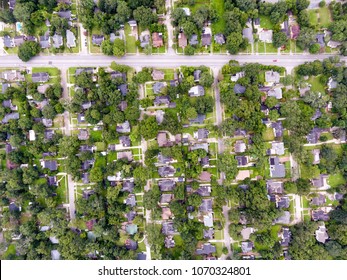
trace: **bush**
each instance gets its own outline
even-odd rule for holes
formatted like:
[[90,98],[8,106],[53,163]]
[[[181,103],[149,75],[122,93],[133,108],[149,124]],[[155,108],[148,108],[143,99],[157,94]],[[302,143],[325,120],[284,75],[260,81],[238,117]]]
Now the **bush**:
[[320,6],[321,8],[326,6],[326,2],[325,1],[321,1],[319,4],[319,8]]
[[320,50],[320,45],[317,43],[313,44],[309,47],[309,52],[312,54],[317,54]]
[[324,142],[328,140],[328,137],[325,135],[321,135],[323,136],[320,136],[319,140],[322,142]]

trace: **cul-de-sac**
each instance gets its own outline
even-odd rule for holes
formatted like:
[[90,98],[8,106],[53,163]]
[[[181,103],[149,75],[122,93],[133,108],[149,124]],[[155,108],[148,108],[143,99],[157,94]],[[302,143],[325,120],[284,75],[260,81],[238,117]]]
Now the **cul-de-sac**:
[[7,260],[326,260],[347,260],[347,148],[346,139],[347,117],[347,1],[291,0],[0,0],[0,259]]

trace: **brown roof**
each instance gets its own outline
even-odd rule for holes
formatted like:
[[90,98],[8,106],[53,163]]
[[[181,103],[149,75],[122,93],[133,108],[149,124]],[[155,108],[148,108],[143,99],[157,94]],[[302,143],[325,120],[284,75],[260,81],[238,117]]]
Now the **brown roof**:
[[299,25],[294,25],[292,26],[291,27],[291,39],[297,39],[297,36],[298,38],[300,32],[300,28]]
[[164,132],[160,132],[160,134],[159,132],[157,136],[157,140],[159,147],[161,147],[166,146],[168,142],[166,135],[166,133]]
[[163,72],[159,70],[154,69],[152,72],[152,76],[153,80],[163,80],[165,76],[164,72]]
[[153,33],[152,34],[152,41],[153,47],[159,47],[163,46],[163,41],[162,34],[160,33],[155,32]]
[[204,170],[201,174],[200,173],[199,180],[204,181],[211,181],[211,174],[209,172],[205,171]]
[[182,48],[187,46],[187,38],[185,34],[184,33],[180,33],[178,37],[178,43],[179,47],[183,47]]

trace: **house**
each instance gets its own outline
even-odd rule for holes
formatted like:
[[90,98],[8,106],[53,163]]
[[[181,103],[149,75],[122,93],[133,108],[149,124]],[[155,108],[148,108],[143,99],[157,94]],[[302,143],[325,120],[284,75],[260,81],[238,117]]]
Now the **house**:
[[60,260],[60,254],[58,250],[51,250],[51,259],[54,260]]
[[120,111],[124,112],[127,108],[128,106],[127,101],[123,100],[124,101],[121,101],[118,107]]
[[157,140],[159,147],[165,147],[171,145],[171,141],[170,143],[168,138],[167,140],[167,136],[166,132],[159,132],[157,136]]
[[175,242],[172,235],[168,236],[166,236],[164,241],[165,247],[166,248],[174,248],[175,246]]
[[188,7],[185,7],[181,8],[184,12],[186,16],[190,16],[191,14],[190,9]]
[[7,88],[11,87],[11,84],[7,83],[3,83],[1,84],[2,86],[2,94],[5,94],[7,89]]
[[205,34],[207,33],[203,34],[202,33],[201,38],[202,46],[210,46],[211,44],[212,38],[211,34]]
[[82,170],[87,170],[93,167],[95,160],[93,159],[89,160],[86,160],[82,162],[82,167],[81,165]]
[[272,129],[273,127],[274,136],[277,138],[281,138],[283,135],[283,129],[282,122],[280,121],[276,122],[275,122],[271,124]]
[[94,69],[92,68],[77,68],[75,71],[75,76],[77,76],[84,72],[89,73],[87,74],[92,74],[94,73]]
[[152,89],[153,87],[153,90],[154,94],[158,94],[162,92],[162,90],[166,87],[166,83],[162,82],[156,82],[155,84],[154,82]]
[[125,246],[127,250],[131,250],[133,251],[137,250],[138,246],[137,242],[133,240],[129,239],[128,238],[125,242]]
[[244,156],[235,156],[235,158],[237,161],[237,166],[246,166],[248,163],[248,157]]
[[314,221],[328,221],[329,219],[330,218],[328,213],[323,209],[320,209],[316,210],[312,210],[311,213],[311,219]]
[[260,27],[260,18],[256,18],[254,19],[253,20],[253,24],[255,29],[259,29]]
[[49,32],[46,32],[45,35],[41,36],[40,35],[40,39],[39,43],[41,47],[41,48],[46,49],[51,47],[51,44],[50,39]]
[[174,196],[173,194],[161,194],[160,199],[160,203],[163,204],[167,204],[171,202],[173,200]]
[[316,127],[314,128],[313,128],[307,136],[308,137],[306,137],[309,144],[314,144],[318,143],[318,141],[322,132],[324,132],[324,129],[323,129]]
[[233,89],[235,94],[241,94],[245,93],[246,89],[247,88],[239,84],[235,84],[234,88]]
[[200,80],[201,75],[202,71],[199,69],[198,69],[193,72],[194,82],[199,82]]
[[78,139],[81,140],[85,140],[89,139],[89,133],[87,129],[80,129],[78,133]]
[[131,130],[129,121],[125,121],[124,123],[117,125],[116,130],[119,133],[130,133]]
[[342,43],[337,41],[330,40],[327,44],[327,46],[333,49],[334,49],[340,46],[341,44],[342,46]]
[[25,76],[18,70],[8,70],[6,71],[2,71],[0,74],[1,79],[5,80],[9,82],[20,81],[25,81]]
[[203,124],[206,118],[206,115],[202,114],[198,114],[197,117],[198,118],[193,119],[189,119],[190,124]]
[[215,253],[216,253],[216,248],[215,246],[210,244],[211,243],[206,243],[202,245],[202,247],[196,250],[196,254],[199,255],[209,255]]
[[69,30],[67,30],[66,33],[66,38],[67,42],[66,44],[68,48],[72,48],[76,47],[76,38],[74,34],[74,33]]
[[150,34],[148,30],[145,30],[147,31],[143,31],[140,35],[139,37],[140,41],[140,44],[141,48],[144,48],[150,44]]
[[57,161],[55,160],[42,160],[41,163],[42,168],[47,168],[51,171],[56,171],[58,168]]
[[127,160],[129,162],[133,160],[133,156],[131,151],[120,151],[122,152],[118,152],[117,155],[117,160],[122,159]]
[[164,80],[165,76],[165,73],[162,71],[154,69],[152,72],[152,76],[153,80],[157,81],[160,80]]
[[209,228],[213,227],[213,215],[210,211],[208,214],[203,216],[204,226],[209,227]]
[[268,43],[272,43],[273,35],[273,30],[269,30],[263,29],[263,30],[259,32],[259,40],[262,42]]
[[35,83],[43,83],[48,82],[50,77],[48,73],[46,72],[41,72],[37,73],[33,73],[32,76],[32,82]]
[[204,171],[199,175],[199,179],[200,181],[209,182],[211,181],[211,173],[207,172],[208,171]]
[[162,210],[162,215],[161,215],[163,220],[169,220],[172,216],[172,214],[170,208],[166,207],[163,207]]
[[288,196],[280,196],[276,194],[272,195],[270,195],[270,201],[275,202],[277,208],[281,209],[284,208],[289,208],[290,203],[289,198]]
[[291,215],[289,211],[285,211],[284,210],[283,215],[276,219],[274,221],[275,224],[288,224],[290,223],[290,219]]
[[134,190],[135,185],[134,182],[128,181],[129,180],[125,181],[124,181],[122,185],[122,190],[120,191],[124,192],[127,192],[132,193]]
[[137,225],[135,224],[128,224],[125,226],[125,230],[127,234],[132,235],[136,234],[138,230]]
[[56,48],[60,48],[63,44],[63,37],[60,35],[55,33],[53,37],[52,36],[53,42],[53,47]]
[[247,39],[248,41],[248,42],[252,43],[254,42],[253,31],[252,27],[246,27],[248,28],[244,28],[242,32],[243,38]]
[[198,97],[203,96],[205,95],[205,91],[203,86],[199,85],[198,85],[191,87],[188,93],[190,97]]
[[180,32],[182,33],[179,33],[178,38],[178,46],[182,48],[185,48],[186,47],[188,43],[186,35],[185,36],[184,32]]
[[194,138],[198,139],[199,141],[202,140],[207,139],[208,137],[209,131],[207,129],[201,128],[200,130],[199,128],[197,132],[194,132]]
[[328,90],[330,90],[335,89],[338,85],[337,81],[336,81],[331,77],[330,76],[327,84],[328,88]]
[[235,153],[244,153],[246,151],[247,147],[246,148],[246,143],[241,140],[237,140],[235,143],[234,149]]
[[198,45],[199,41],[198,43],[198,35],[194,34],[190,37],[189,42],[189,43],[191,46],[195,46]]
[[161,177],[170,177],[174,176],[174,175],[176,171],[176,169],[172,166],[163,166],[158,168],[158,172]]
[[61,11],[57,12],[57,15],[62,18],[64,18],[68,20],[71,20],[71,11],[69,10],[65,10],[67,11]]
[[267,191],[269,195],[274,194],[282,194],[284,190],[283,186],[283,182],[279,181],[269,180],[266,183],[267,187]]
[[274,84],[278,84],[280,81],[280,74],[277,72],[272,70],[270,71],[266,71],[265,74],[265,81],[267,86],[273,86]]
[[211,194],[211,186],[207,185],[208,186],[201,186],[197,189],[196,193],[197,193],[201,196],[205,196],[203,197],[210,196]]
[[164,118],[165,112],[162,110],[157,110],[155,113],[156,118],[156,122],[159,124],[162,124],[164,120]]
[[147,258],[145,253],[138,253],[137,258],[137,260],[146,260]]
[[25,36],[21,35],[22,36],[15,36],[13,40],[15,46],[17,47],[21,45],[25,42]]
[[241,247],[242,253],[247,254],[245,253],[250,253],[252,251],[253,247],[253,242],[249,241],[244,241],[242,242],[241,243]]
[[313,164],[319,164],[320,162],[320,149],[314,149],[310,152],[313,154]]
[[286,227],[282,227],[281,231],[279,232],[278,236],[280,239],[280,245],[283,247],[288,247],[290,242],[291,236],[291,231]]
[[136,29],[137,27],[137,22],[135,20],[132,20],[128,21],[128,23],[132,30]]
[[297,24],[293,25],[291,25],[290,28],[290,38],[294,40],[296,40],[298,37],[300,33],[300,26]]
[[53,120],[51,119],[47,119],[43,118],[42,121],[43,125],[46,127],[52,127],[53,125]]
[[14,112],[12,113],[6,114],[2,120],[3,125],[4,124],[7,123],[11,120],[18,120],[19,118],[19,114],[18,112]]
[[8,1],[9,9],[13,11],[15,7],[16,3],[16,0],[10,0]]
[[280,163],[280,162],[278,157],[270,157],[269,161],[270,163],[270,177],[275,178],[284,178],[285,176],[285,168],[284,164]]
[[119,138],[120,144],[124,147],[130,147],[131,145],[131,141],[129,137],[130,136],[120,136]]
[[127,94],[128,90],[128,85],[126,84],[122,84],[118,86],[118,89],[124,98]]
[[171,157],[165,156],[161,153],[159,153],[157,157],[158,163],[161,164],[167,164],[173,162],[173,158]]
[[284,150],[284,143],[282,142],[272,142],[271,145],[271,150],[270,148],[267,152],[268,155],[284,155],[285,151]]
[[52,85],[46,84],[41,84],[43,85],[39,85],[37,88],[37,91],[42,94],[45,94],[46,90]]
[[325,244],[325,243],[329,238],[326,227],[324,226],[326,225],[322,225],[320,226],[319,226],[317,230],[315,232],[315,236],[317,241],[321,243]]
[[50,129],[49,130],[45,130],[44,135],[44,136],[46,140],[50,140],[53,139],[55,133],[54,130]]
[[19,110],[18,109],[18,107],[17,106],[12,104],[12,100],[5,100],[2,102],[2,106],[5,108],[9,108],[13,111]]
[[201,205],[199,207],[199,212],[206,213],[212,212],[213,211],[212,206],[212,199],[203,199]]
[[216,34],[215,33],[214,39],[217,44],[222,45],[226,43],[226,40],[224,34],[220,33]]
[[254,228],[250,227],[246,227],[241,230],[241,235],[243,240],[249,240],[251,234],[254,233]]
[[325,204],[326,203],[326,199],[325,195],[321,194],[318,194],[318,196],[312,198],[311,201],[311,205],[317,206],[321,206]]
[[110,77],[113,81],[113,79],[118,79],[123,81],[126,82],[127,76],[126,78],[126,73],[117,71],[114,71],[110,73]]
[[163,222],[162,225],[162,233],[167,236],[170,235],[172,235],[176,233],[177,232],[174,228],[174,226],[173,222]]
[[9,37],[11,36],[6,35],[3,37],[3,41],[4,47],[9,48],[11,48],[15,47],[15,46],[13,38]]
[[101,46],[101,45],[104,40],[104,35],[100,35],[94,34],[92,36],[92,44],[94,45]]
[[166,96],[156,96],[156,98],[154,100],[154,104],[155,106],[168,105],[170,104],[170,97],[165,95]]
[[202,149],[206,151],[208,154],[208,143],[199,143],[192,145],[190,148],[191,151],[195,150]]
[[214,238],[214,232],[213,228],[208,228],[210,229],[204,229],[203,231],[203,235],[204,239],[209,239],[209,240]]
[[90,182],[89,177],[89,173],[83,173],[82,176],[82,183],[85,184],[89,184]]
[[291,34],[288,20],[285,20],[281,25],[281,33],[282,31],[285,35],[286,33],[287,38],[290,38]]
[[160,191],[164,192],[173,191],[174,187],[175,189],[176,183],[174,180],[170,180],[168,179],[166,180],[160,180],[159,179],[158,184]]
[[163,41],[163,37],[162,33],[154,32],[152,34],[152,43],[153,47],[162,47],[164,45]]
[[125,201],[124,201],[126,205],[133,207],[137,206],[136,205],[136,198],[134,194],[129,194]]
[[236,82],[241,78],[245,77],[245,72],[241,71],[243,72],[239,72],[231,76],[231,80],[232,82]]
[[267,94],[268,97],[275,97],[277,99],[281,99],[282,97],[282,89],[280,87],[276,87],[274,88],[269,90]]
[[316,34],[316,42],[321,46],[319,47],[323,48],[325,47],[324,34]]

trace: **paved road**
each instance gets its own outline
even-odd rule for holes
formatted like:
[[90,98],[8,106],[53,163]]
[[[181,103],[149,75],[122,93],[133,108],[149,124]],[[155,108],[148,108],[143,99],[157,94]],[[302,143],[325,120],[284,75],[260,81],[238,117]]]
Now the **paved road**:
[[231,59],[239,61],[241,64],[246,63],[260,63],[266,65],[275,65],[292,68],[307,61],[313,61],[317,59],[323,59],[329,57],[329,55],[319,55],[319,57],[311,55],[232,55],[208,55],[186,56],[171,54],[167,54],[163,56],[128,56],[121,58],[111,57],[113,56],[78,54],[80,55],[66,55],[44,56],[39,56],[34,58],[28,62],[24,63],[17,56],[13,55],[2,56],[0,60],[0,67],[39,66],[46,66],[51,65],[55,67],[66,67],[93,66],[109,66],[112,61],[134,67],[176,67],[184,65],[193,66],[197,66],[204,65],[210,67],[221,67],[227,63]]

